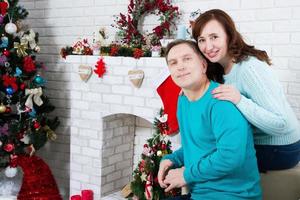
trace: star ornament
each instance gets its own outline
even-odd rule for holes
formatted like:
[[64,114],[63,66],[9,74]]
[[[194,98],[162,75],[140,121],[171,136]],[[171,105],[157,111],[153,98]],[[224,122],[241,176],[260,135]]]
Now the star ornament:
[[103,57],[100,57],[100,58],[97,62],[95,66],[97,68],[93,71],[98,75],[99,78],[103,77],[103,76],[106,72],[106,65],[104,61]]

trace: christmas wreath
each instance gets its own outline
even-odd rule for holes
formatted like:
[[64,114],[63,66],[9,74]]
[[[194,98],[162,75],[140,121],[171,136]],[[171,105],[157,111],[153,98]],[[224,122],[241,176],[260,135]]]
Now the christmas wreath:
[[[159,45],[159,40],[166,36],[170,36],[171,32],[171,28],[172,24],[175,28],[175,19],[179,17],[178,7],[171,5],[170,0],[130,0],[128,7],[128,11],[127,15],[120,13],[120,15],[115,18],[116,25],[112,25],[119,29],[118,35],[119,35],[124,43],[132,47],[137,47],[139,48],[149,43],[153,46]],[[144,35],[138,30],[138,26],[140,21],[146,14],[154,14],[160,16],[159,18],[160,24],[154,28],[153,27],[153,32]]]

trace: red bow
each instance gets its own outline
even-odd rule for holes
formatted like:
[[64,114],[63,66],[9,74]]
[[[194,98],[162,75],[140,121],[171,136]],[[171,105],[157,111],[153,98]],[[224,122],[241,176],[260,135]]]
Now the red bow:
[[35,64],[33,60],[30,56],[25,56],[23,62],[24,60],[24,71],[28,72],[32,72],[36,70],[36,68]]

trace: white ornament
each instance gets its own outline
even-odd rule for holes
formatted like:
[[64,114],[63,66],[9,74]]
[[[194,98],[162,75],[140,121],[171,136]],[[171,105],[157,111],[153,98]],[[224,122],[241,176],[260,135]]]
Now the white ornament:
[[17,27],[14,23],[10,22],[5,25],[5,30],[8,34],[12,34],[16,33],[17,29]]
[[9,166],[5,169],[5,175],[10,178],[15,177],[17,173],[17,168],[13,168]]

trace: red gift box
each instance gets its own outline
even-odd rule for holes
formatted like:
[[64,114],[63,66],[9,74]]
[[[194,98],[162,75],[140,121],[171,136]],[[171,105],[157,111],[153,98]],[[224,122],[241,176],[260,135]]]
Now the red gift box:
[[91,190],[82,190],[81,193],[82,199],[80,200],[93,200],[93,191]]
[[82,200],[81,196],[79,195],[75,195],[71,196],[70,200]]

